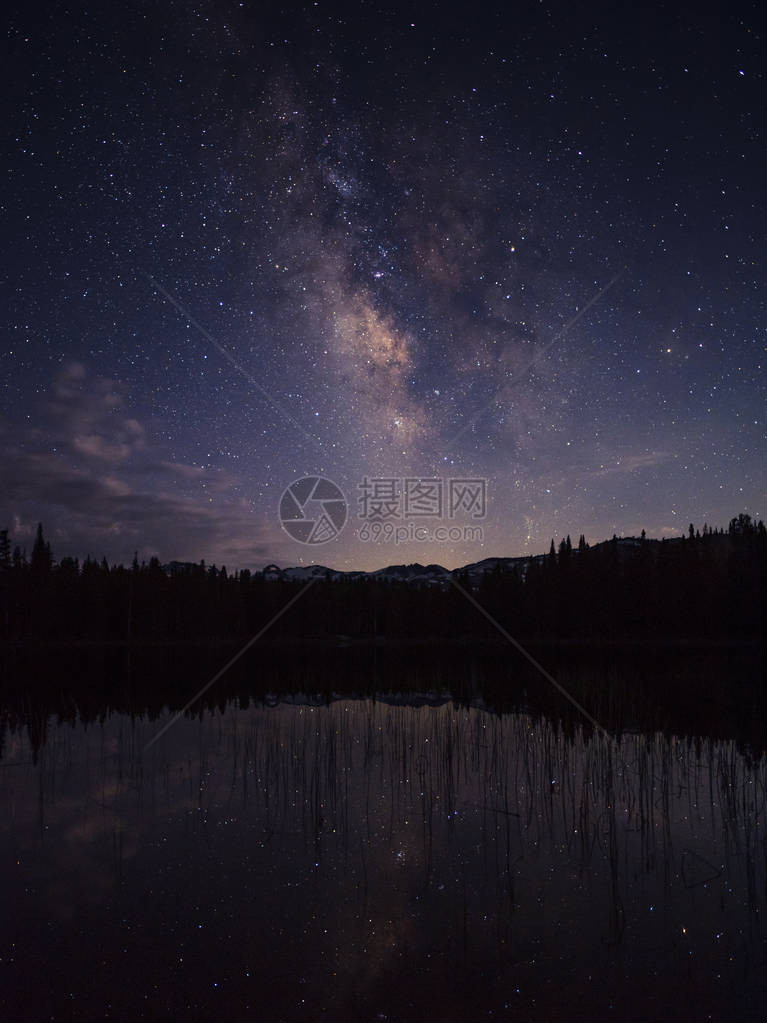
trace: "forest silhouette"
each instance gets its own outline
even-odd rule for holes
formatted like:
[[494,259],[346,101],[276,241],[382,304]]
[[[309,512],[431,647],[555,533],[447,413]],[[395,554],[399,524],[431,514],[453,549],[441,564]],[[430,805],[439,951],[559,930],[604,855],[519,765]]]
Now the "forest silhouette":
[[[551,545],[548,555],[497,565],[478,580],[458,569],[439,586],[372,577],[323,577],[269,627],[269,639],[314,641],[385,640],[427,641],[503,639],[492,619],[519,640],[603,643],[693,641],[741,644],[760,640],[767,630],[767,528],[741,513],[725,529],[690,528],[686,536],[664,540],[617,538],[590,547],[582,536],[574,547],[569,536]],[[157,558],[129,566],[65,557],[57,562],[40,524],[30,556],[17,547],[11,552],[7,529],[0,531],[0,641],[15,643],[72,642],[170,643],[246,639],[265,627],[306,583],[204,563],[163,566]],[[489,618],[467,599],[468,592]]]

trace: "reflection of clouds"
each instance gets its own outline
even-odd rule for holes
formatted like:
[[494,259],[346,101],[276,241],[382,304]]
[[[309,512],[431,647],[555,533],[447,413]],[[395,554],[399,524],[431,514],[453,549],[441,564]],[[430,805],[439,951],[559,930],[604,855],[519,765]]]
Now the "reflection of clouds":
[[[35,796],[15,803],[12,828],[19,866],[33,891],[43,898],[42,907],[49,924],[68,925],[82,921],[84,913],[101,912],[113,899],[124,866],[136,857],[142,843],[140,831],[126,813],[126,787],[124,781],[107,777],[107,768],[100,761],[101,748],[92,746],[79,728],[72,747],[57,734],[58,753],[45,749],[34,772],[27,770],[24,783]],[[11,761],[13,754],[8,749],[3,762]],[[89,779],[90,769],[100,768],[101,779],[96,771]]]
[[[694,761],[678,755],[678,742],[663,735],[625,735],[618,759],[608,755],[603,741],[524,714],[499,716],[453,705],[409,707],[397,703],[345,700],[326,705],[229,706],[226,711],[180,721],[146,758],[140,751],[159,723],[133,724],[118,715],[87,727],[53,726],[38,768],[0,772],[0,796],[15,812],[0,823],[18,848],[15,892],[37,891],[24,905],[32,931],[47,920],[83,928],[82,957],[101,947],[102,933],[87,929],[96,921],[124,950],[128,929],[150,938],[149,948],[160,961],[178,944],[199,940],[200,973],[188,980],[184,995],[195,998],[210,976],[278,978],[290,996],[299,970],[309,999],[334,999],[337,1019],[405,1005],[417,990],[424,999],[454,991],[455,1019],[472,1018],[477,991],[461,988],[461,980],[500,956],[504,982],[484,972],[483,991],[489,999],[502,992],[510,972],[531,966],[544,965],[546,985],[560,990],[593,964],[593,950],[615,939],[614,905],[639,922],[649,905],[674,905],[673,913],[737,936],[748,869],[758,869],[758,831],[742,832],[763,788],[765,768],[720,742],[703,747]],[[688,893],[667,862],[677,848],[714,865],[723,830],[749,846],[730,866],[726,882],[734,898],[720,908],[721,891]],[[666,941],[670,972],[686,966],[691,939],[680,949],[658,913],[653,919],[652,941]],[[689,787],[708,792],[711,771],[711,816],[689,815]],[[42,785],[45,837],[41,837],[36,797]],[[635,951],[647,933],[626,936],[625,952]],[[621,871],[611,872],[608,848],[614,845]],[[656,804],[659,785],[668,796],[667,814]],[[12,755],[20,765],[29,751],[16,743]],[[238,937],[221,943],[207,938],[210,932]]]

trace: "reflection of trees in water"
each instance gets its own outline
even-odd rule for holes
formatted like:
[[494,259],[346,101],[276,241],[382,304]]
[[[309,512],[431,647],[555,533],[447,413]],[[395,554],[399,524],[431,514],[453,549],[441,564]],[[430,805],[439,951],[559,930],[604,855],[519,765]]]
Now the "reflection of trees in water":
[[[619,942],[627,925],[624,892],[642,874],[656,878],[667,894],[679,884],[688,889],[714,882],[723,873],[744,878],[749,909],[755,913],[764,876],[764,848],[757,823],[764,809],[767,763],[745,757],[732,742],[687,742],[662,735],[624,735],[619,749],[597,735],[569,734],[549,722],[524,714],[500,716],[451,704],[417,707],[368,701],[340,701],[327,706],[285,706],[251,711],[232,728],[206,729],[205,761],[231,771],[226,807],[236,802],[262,823],[266,842],[297,835],[317,860],[340,845],[344,860],[358,863],[360,888],[370,889],[373,875],[388,866],[417,865],[423,887],[436,886],[445,873],[445,857],[462,866],[469,891],[496,883],[496,929],[500,939],[511,930],[518,892],[535,875],[537,861],[566,864],[569,879],[580,888],[603,883],[609,913],[607,942]],[[546,887],[538,878],[536,899],[546,900]]]
[[[47,720],[48,736],[33,766],[29,741],[15,734],[0,776],[5,785],[18,769],[38,800],[40,834],[53,839],[76,820],[111,844],[115,881],[132,877],[137,850],[176,833],[168,855],[202,862],[200,869],[216,885],[239,863],[275,864],[278,876],[297,886],[302,915],[321,904],[340,933],[334,969],[347,979],[359,965],[360,950],[380,941],[376,954],[420,940],[470,972],[491,959],[499,970],[527,970],[537,962],[552,970],[588,945],[612,963],[642,942],[650,905],[664,925],[652,933],[653,955],[679,963],[681,926],[720,910],[743,930],[741,953],[753,964],[758,950],[758,914],[765,892],[765,848],[759,824],[765,809],[767,760],[750,758],[732,741],[679,739],[662,733],[624,733],[618,746],[570,721],[567,727],[532,713],[497,714],[447,701],[410,706],[393,698],[229,706],[181,721],[147,752],[144,747],[163,722],[111,714],[85,729]],[[252,875],[244,874],[243,898],[252,899]],[[420,919],[428,922],[428,936],[411,933]]]
[[[305,692],[320,703],[344,696],[358,698],[385,693],[409,702],[450,700],[503,712],[524,710],[559,722],[569,735],[584,723],[582,717],[525,658],[503,645],[442,648],[428,645],[369,647],[255,647],[237,663],[191,708],[190,716],[225,709],[231,702],[275,704]],[[553,677],[607,730],[619,736],[623,730],[738,739],[744,749],[767,750],[767,690],[764,685],[764,666],[759,648],[545,648],[532,650]],[[225,646],[87,647],[78,648],[0,649],[0,678],[4,681],[0,706],[0,757],[7,736],[26,730],[35,754],[45,741],[48,719],[89,722],[115,712],[157,721],[168,710],[179,711],[237,650]]]
[[[484,878],[497,878],[497,933],[500,941],[510,942],[516,891],[525,884],[526,865],[550,858],[565,859],[579,884],[588,884],[593,874],[605,881],[604,864],[608,864],[608,942],[620,942],[625,924],[622,891],[628,862],[639,872],[660,875],[667,894],[680,877],[690,887],[708,862],[710,877],[725,868],[730,876],[745,870],[749,908],[755,912],[759,846],[755,824],[764,806],[765,764],[752,765],[730,744],[704,743],[697,746],[660,736],[625,736],[620,749],[577,728],[573,734],[526,715],[501,716],[447,705],[417,708],[364,701],[334,703],[330,707],[281,709],[277,715],[257,713],[250,727],[251,745],[241,761],[240,776],[257,780],[251,795],[269,833],[298,832],[319,860],[325,839],[340,834],[346,859],[358,836],[368,860],[386,849],[392,858],[413,857],[408,828],[418,820],[417,854],[424,886],[438,884],[438,870],[445,873],[444,850],[450,850],[464,872],[472,867]],[[459,834],[469,823],[481,848],[466,849]],[[718,868],[706,858],[719,852],[722,862]],[[537,900],[545,900],[545,886],[538,882]],[[687,831],[678,824],[685,819],[693,826]],[[228,759],[226,744],[217,754]],[[435,865],[435,835],[440,863]]]

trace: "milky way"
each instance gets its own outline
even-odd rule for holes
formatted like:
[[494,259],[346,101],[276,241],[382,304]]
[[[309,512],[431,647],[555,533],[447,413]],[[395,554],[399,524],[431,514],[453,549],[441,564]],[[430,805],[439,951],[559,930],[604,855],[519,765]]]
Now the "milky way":
[[[55,3],[21,10],[12,17],[6,91],[5,286],[7,308],[2,380],[0,523],[23,548],[42,519],[56,554],[216,561],[232,568],[317,561],[340,569],[432,560],[451,567],[488,556],[538,553],[562,535],[681,534],[690,522],[724,525],[739,511],[764,515],[765,494],[764,116],[764,55],[755,5],[709,19],[698,11],[587,9],[500,5],[452,14],[436,6],[308,5],[134,3],[69,12]],[[370,544],[357,537],[358,485],[365,478],[487,479],[487,511],[481,539]],[[278,499],[290,482],[311,474],[335,480],[349,499],[349,521],[338,538],[313,549],[293,542],[279,526]]]

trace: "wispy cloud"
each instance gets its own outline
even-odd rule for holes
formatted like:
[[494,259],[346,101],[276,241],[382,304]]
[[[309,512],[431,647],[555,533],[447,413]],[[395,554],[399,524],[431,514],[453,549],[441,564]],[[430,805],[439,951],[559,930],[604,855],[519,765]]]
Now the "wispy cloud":
[[81,362],[70,362],[64,366],[54,381],[42,411],[56,431],[57,446],[108,463],[123,462],[144,446],[145,430],[138,420],[123,410],[124,400],[115,381],[101,376],[90,377]]
[[589,475],[596,477],[620,474],[629,474],[664,464],[672,458],[671,454],[664,451],[647,451],[634,454],[627,454],[617,455],[600,463],[598,467],[593,468]]
[[142,557],[156,554],[165,559],[218,561],[238,567],[259,565],[273,557],[276,523],[264,523],[255,517],[247,500],[233,493],[238,481],[232,474],[151,456],[151,441],[137,416],[129,408],[118,383],[88,373],[81,363],[71,363],[60,372],[35,411],[34,424],[20,434],[0,425],[0,447],[4,483],[0,499],[0,523],[7,523],[16,542],[27,545],[38,520],[44,521],[57,553],[108,555],[111,560],[128,560],[137,549]]

